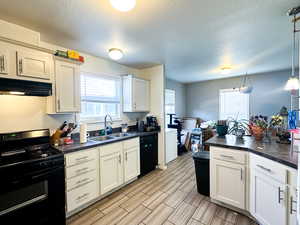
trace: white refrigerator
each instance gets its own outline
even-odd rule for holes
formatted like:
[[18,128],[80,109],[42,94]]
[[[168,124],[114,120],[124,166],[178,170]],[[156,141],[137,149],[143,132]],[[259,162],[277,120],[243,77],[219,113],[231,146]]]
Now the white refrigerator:
[[178,157],[177,142],[177,130],[175,129],[166,129],[166,163],[170,163],[169,162],[174,160]]

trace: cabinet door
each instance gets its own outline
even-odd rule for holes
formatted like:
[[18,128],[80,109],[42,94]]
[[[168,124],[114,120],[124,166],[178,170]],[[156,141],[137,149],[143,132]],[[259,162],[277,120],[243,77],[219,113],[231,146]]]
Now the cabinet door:
[[80,71],[78,65],[67,62],[60,61],[56,61],[55,65],[56,73],[56,96],[57,112],[80,112]]
[[245,209],[245,186],[246,188],[245,181],[246,183],[245,174],[245,166],[236,164],[218,160],[212,160],[210,168],[212,177],[211,178],[211,185],[210,183],[211,191],[211,197],[219,201],[223,202],[241,209]]
[[140,175],[140,156],[139,147],[135,147],[133,148],[132,148],[124,150],[124,178],[125,182],[126,182]]
[[122,156],[121,151],[117,152],[113,152],[113,153],[108,155],[100,156],[100,180],[101,194],[104,194],[110,191],[119,186],[123,183],[123,173]]
[[19,76],[30,77],[49,80],[51,71],[52,59],[51,55],[45,53],[33,52],[17,51],[17,75]]
[[150,89],[150,82],[142,79],[133,78],[133,105],[134,111],[142,112],[149,111],[150,107],[149,108],[150,97],[149,93]]
[[268,225],[280,225],[287,224],[286,213],[286,194],[285,185],[260,172],[255,170],[253,172],[251,169],[251,189],[250,187],[251,192],[250,199],[251,203],[250,206],[250,210],[252,214],[261,224]]
[[297,189],[295,187],[291,187],[289,190],[289,197],[288,201],[289,205],[288,207],[289,215],[289,225],[298,225],[297,220]]
[[5,48],[0,47],[0,74],[5,74],[6,76],[9,72],[8,66],[9,54],[8,50],[4,49]]

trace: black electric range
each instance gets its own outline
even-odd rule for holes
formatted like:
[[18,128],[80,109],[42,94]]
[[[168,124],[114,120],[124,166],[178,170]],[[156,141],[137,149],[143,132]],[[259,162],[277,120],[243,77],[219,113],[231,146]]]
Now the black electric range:
[[65,193],[64,158],[62,153],[52,147],[49,143],[50,134],[48,130],[34,130],[14,133],[0,134],[0,177],[1,181],[0,190],[0,224],[20,224],[22,223],[36,225],[46,225],[50,224],[65,225]]

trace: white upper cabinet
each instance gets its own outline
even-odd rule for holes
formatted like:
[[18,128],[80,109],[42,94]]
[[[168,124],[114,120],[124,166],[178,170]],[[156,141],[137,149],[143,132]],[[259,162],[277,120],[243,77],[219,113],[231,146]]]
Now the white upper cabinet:
[[53,55],[50,53],[26,47],[4,42],[0,42],[0,77],[20,80],[37,81],[41,82],[52,83],[54,79],[54,72]]
[[56,90],[57,106],[57,112],[80,112],[80,74],[79,65],[67,62],[56,60],[55,65]]
[[80,96],[80,68],[79,64],[62,60],[57,59],[55,62],[55,90],[52,97],[48,97],[47,108],[47,113],[51,114],[60,113],[69,113],[80,112],[81,107],[80,106],[81,97]]
[[149,112],[150,110],[150,81],[134,77],[133,75],[128,75],[123,77],[123,112]]
[[31,77],[41,79],[50,80],[52,61],[52,56],[46,53],[41,52],[25,51],[17,51],[17,74],[18,76]]

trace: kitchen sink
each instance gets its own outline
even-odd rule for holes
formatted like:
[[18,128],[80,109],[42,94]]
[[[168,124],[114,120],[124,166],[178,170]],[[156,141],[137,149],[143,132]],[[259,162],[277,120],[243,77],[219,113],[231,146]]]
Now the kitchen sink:
[[116,137],[123,137],[132,136],[130,134],[126,133],[114,133],[116,134],[112,134],[109,136]]
[[96,141],[104,141],[113,139],[116,137],[110,136],[98,136],[94,137],[90,137],[89,140]]

